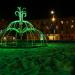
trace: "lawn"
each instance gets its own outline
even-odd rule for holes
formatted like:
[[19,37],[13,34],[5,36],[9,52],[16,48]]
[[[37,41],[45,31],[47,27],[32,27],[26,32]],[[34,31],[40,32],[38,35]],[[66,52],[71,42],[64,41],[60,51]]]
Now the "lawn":
[[75,75],[74,73],[75,67],[75,43],[48,43],[48,45],[44,47],[40,47],[28,48],[0,48],[0,75]]

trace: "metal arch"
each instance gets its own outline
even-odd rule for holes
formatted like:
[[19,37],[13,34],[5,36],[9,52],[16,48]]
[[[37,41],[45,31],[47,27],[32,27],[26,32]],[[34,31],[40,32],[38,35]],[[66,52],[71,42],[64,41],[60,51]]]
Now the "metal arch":
[[39,30],[35,28],[36,31],[39,32],[40,36],[42,35],[43,37],[43,39],[47,40],[45,35]]
[[30,25],[31,28],[35,28],[34,27],[29,21],[23,21],[23,23],[25,23],[26,25],[26,23]]
[[34,31],[34,28],[24,28],[23,33],[27,32],[28,31]]
[[14,28],[10,28],[6,30],[6,32],[10,30],[13,31],[13,30],[17,32],[18,33],[19,33],[18,29]]
[[19,23],[19,20],[17,20],[12,22],[8,25],[7,29],[8,28],[10,28],[13,24],[18,23]]
[[[20,23],[20,21],[18,20],[11,22],[8,26],[7,28],[10,28],[13,24]],[[30,22],[26,21],[22,21],[22,23],[26,24],[24,25],[29,24],[30,26],[30,27],[34,28],[32,24]]]
[[39,33],[40,35],[40,41],[42,36],[43,40],[46,40],[46,38],[44,34],[40,31],[35,28],[25,28],[23,32],[23,34],[28,31],[34,31]]

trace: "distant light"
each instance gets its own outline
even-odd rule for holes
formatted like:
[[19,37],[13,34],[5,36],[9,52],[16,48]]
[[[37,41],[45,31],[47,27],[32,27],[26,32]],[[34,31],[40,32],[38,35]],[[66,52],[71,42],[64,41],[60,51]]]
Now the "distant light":
[[6,40],[7,40],[5,36],[3,39]]
[[43,35],[41,33],[40,40],[43,40]]
[[50,39],[48,40],[53,40],[55,38],[53,37],[55,36],[51,35],[47,37]]
[[71,29],[74,28],[74,25],[71,25]]
[[55,30],[54,28],[54,32],[55,34]]
[[15,37],[13,37],[13,40],[15,40]]
[[49,36],[48,34],[48,39],[51,40],[59,40],[60,37],[59,34],[55,34],[54,36],[54,34],[50,34]]
[[72,24],[74,21],[75,20],[72,20]]
[[51,13],[52,14],[56,13],[52,10]]
[[52,17],[52,21],[54,22],[56,20],[55,17]]
[[56,26],[56,29],[58,29],[58,26]]
[[61,21],[61,25],[62,24],[65,22]]

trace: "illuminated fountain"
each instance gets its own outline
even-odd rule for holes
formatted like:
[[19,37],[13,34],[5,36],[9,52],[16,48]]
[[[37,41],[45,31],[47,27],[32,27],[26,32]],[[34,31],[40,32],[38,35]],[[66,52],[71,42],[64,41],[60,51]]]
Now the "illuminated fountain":
[[23,18],[27,16],[27,13],[25,8],[21,9],[21,7],[18,7],[16,12],[15,13],[16,16],[19,16],[19,20],[14,21],[9,24],[7,28],[6,28],[2,31],[3,33],[1,35],[1,46],[4,47],[29,47],[40,46],[44,46],[46,43],[46,38],[44,34],[40,31],[35,28],[34,27],[31,23],[23,19]]

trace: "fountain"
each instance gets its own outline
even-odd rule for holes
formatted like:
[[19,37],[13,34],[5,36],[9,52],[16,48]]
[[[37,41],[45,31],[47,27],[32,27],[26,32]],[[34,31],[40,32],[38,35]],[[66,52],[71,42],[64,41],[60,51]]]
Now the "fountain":
[[41,46],[45,46],[46,44],[46,36],[39,30],[35,28],[34,27],[30,22],[23,19],[23,18],[27,16],[26,8],[21,9],[21,7],[17,7],[17,11],[15,11],[15,15],[19,17],[19,20],[14,21],[10,23],[7,27],[8,28],[6,28],[1,32],[3,33],[0,33],[1,40],[0,38],[1,43],[0,46],[3,47],[28,47]]

